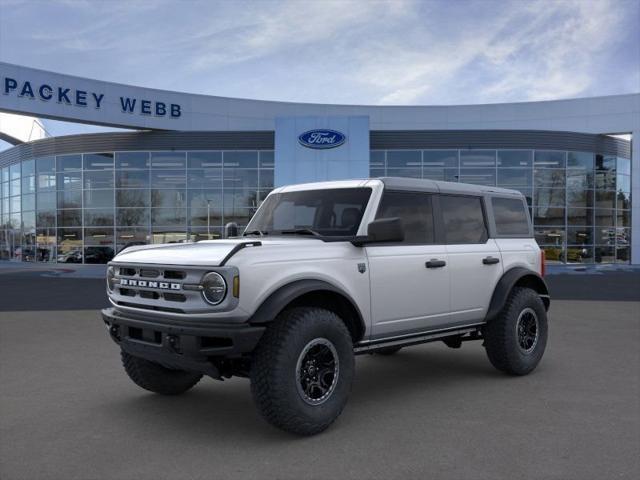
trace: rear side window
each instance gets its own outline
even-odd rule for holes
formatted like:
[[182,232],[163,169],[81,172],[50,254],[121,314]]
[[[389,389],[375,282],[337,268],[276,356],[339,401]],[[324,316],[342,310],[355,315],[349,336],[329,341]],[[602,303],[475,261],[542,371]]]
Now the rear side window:
[[405,234],[404,244],[430,244],[434,243],[434,225],[432,207],[431,195],[423,193],[385,191],[380,205],[377,214],[376,218],[388,218],[399,217],[403,223]]
[[492,205],[496,226],[496,232],[498,235],[519,236],[527,237],[530,235],[529,230],[529,225],[524,202],[520,199],[500,198],[491,198]]
[[486,243],[488,236],[480,197],[461,196],[451,195],[443,195],[439,197],[444,227],[446,244],[473,244]]

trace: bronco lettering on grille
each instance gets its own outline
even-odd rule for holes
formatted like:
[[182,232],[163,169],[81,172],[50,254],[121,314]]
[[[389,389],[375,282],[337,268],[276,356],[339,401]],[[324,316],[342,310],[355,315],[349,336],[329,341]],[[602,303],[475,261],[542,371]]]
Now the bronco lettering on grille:
[[119,282],[121,286],[135,287],[150,288],[154,288],[166,290],[179,290],[182,288],[181,284],[177,283],[162,282],[142,280],[131,279],[121,278]]

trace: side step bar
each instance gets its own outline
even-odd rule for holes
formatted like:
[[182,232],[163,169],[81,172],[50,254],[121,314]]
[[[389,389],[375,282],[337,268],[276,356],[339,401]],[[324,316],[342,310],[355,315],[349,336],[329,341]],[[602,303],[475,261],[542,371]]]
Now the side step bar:
[[369,353],[382,348],[398,346],[410,346],[439,340],[447,337],[471,334],[469,338],[463,340],[474,340],[481,339],[481,328],[485,323],[480,323],[472,325],[443,330],[412,334],[400,337],[393,337],[385,339],[377,339],[367,343],[360,342],[354,346],[354,353],[357,354]]

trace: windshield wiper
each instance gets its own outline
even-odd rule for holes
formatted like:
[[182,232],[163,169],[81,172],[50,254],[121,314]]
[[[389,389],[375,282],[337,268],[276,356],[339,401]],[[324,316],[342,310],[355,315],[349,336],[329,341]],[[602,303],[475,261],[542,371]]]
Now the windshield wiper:
[[245,231],[243,234],[243,236],[255,235],[262,236],[268,235],[268,233],[267,231],[255,230],[251,230],[249,231]]
[[322,237],[322,235],[318,232],[312,229],[308,228],[300,228],[296,229],[284,230],[280,231],[280,234],[287,235],[287,234],[300,235],[310,235],[318,237]]

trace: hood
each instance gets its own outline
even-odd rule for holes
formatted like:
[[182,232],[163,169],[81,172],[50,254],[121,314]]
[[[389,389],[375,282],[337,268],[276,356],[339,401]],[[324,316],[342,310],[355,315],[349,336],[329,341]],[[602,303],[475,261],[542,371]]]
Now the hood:
[[225,259],[238,244],[260,241],[265,248],[271,245],[281,245],[294,243],[298,245],[307,244],[311,245],[316,244],[322,240],[295,237],[287,238],[282,237],[269,239],[251,237],[247,238],[203,241],[195,243],[149,245],[129,247],[115,257],[112,262],[192,266],[218,266]]

